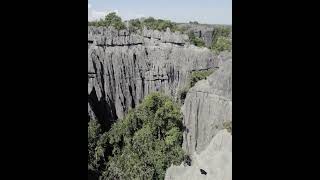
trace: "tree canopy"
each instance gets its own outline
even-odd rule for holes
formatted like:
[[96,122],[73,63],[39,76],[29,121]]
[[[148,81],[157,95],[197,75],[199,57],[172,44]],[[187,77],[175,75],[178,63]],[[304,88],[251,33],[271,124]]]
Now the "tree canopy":
[[[152,17],[147,17],[149,18],[132,19],[128,21],[129,29],[132,31],[142,30],[143,28],[144,27],[155,30],[164,31],[168,28],[170,28],[170,30],[174,32],[179,30],[182,31],[177,25],[177,24],[168,20],[158,19],[156,19]],[[101,19],[97,21],[94,21],[88,22],[89,27],[90,26],[102,26],[107,27],[112,26],[119,30],[121,29],[125,29],[126,27],[125,23],[122,20],[115,12],[114,12],[107,14],[104,19]]]
[[147,18],[133,19],[129,21],[129,28],[134,31],[140,29],[141,29],[144,27],[155,30],[164,31],[168,28],[170,28],[170,30],[174,32],[177,31],[182,31],[178,28],[177,24],[168,20],[158,19],[156,19],[152,17],[149,17]]
[[172,164],[178,165],[184,160],[184,154],[182,148],[182,131],[183,133],[182,117],[179,106],[168,97],[159,93],[152,93],[146,97],[138,107],[131,109],[125,117],[113,124],[110,130],[101,134],[100,124],[95,120],[91,120],[88,125],[88,147],[89,151],[88,160],[88,170],[96,172],[101,179],[164,179],[166,169]]
[[116,177],[120,179],[164,179],[166,169],[172,164],[176,164],[177,165],[182,162],[184,155],[181,147],[182,141],[182,118],[179,107],[168,97],[160,94],[161,93],[153,93],[148,96],[145,99],[136,109],[132,109],[125,118],[115,123],[107,134],[109,142],[113,147],[112,156],[109,157],[107,167],[103,176],[107,179]]
[[231,34],[231,27],[227,27],[219,26],[220,27],[216,27],[213,33],[213,37],[212,44],[210,48],[215,52],[218,53],[224,51],[231,51],[232,47],[232,41],[230,36]]
[[97,21],[89,22],[88,21],[88,25],[93,26],[103,26],[107,27],[112,26],[117,29],[120,30],[120,29],[124,29],[126,28],[124,23],[122,21],[121,17],[119,16],[114,12],[107,14],[104,19],[101,19]]

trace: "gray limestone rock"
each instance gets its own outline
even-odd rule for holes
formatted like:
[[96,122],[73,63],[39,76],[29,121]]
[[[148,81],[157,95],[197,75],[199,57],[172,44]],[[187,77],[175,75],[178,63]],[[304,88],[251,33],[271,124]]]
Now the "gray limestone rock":
[[210,47],[212,43],[213,37],[214,27],[213,25],[195,24],[180,24],[179,26],[182,28],[186,29],[187,34],[188,33],[192,33],[197,37],[202,39],[205,43],[206,47]]
[[[201,38],[204,42],[206,47],[211,47],[214,36],[214,32],[216,28],[217,27],[222,25],[218,25],[200,24],[194,24],[186,23],[182,23],[178,25],[180,26],[178,27],[185,29],[187,33],[192,33],[196,36],[195,37]],[[230,34],[230,38],[232,39],[232,34]],[[229,27],[231,27],[228,25],[223,25]]]
[[145,28],[144,28],[142,32],[143,37],[151,39],[151,38],[154,39],[158,40],[164,43],[170,43],[179,45],[183,45],[186,44],[189,39],[188,40],[188,36],[184,34],[180,34],[180,32],[178,32],[172,33],[169,28],[164,32],[161,32],[157,30],[149,30]]
[[176,98],[179,89],[182,89],[186,85],[189,72],[195,70],[212,68],[218,66],[219,60],[208,48],[200,48],[186,44],[188,36],[177,33],[173,33],[168,30],[164,32],[154,31],[143,29],[142,35],[130,33],[127,31],[118,31],[112,28],[102,28],[88,27],[88,61],[88,96],[90,105],[97,118],[102,122],[109,123],[123,117],[128,110],[135,107],[147,95],[151,92],[159,91]]
[[232,121],[232,58],[227,60],[219,61],[221,63],[221,67],[207,78],[208,79],[197,82],[193,88],[191,88],[187,94],[184,104],[181,109],[184,117],[183,122],[186,129],[184,135],[183,148],[189,155],[196,151],[200,152],[205,149],[208,144],[218,131],[224,128],[224,124]]
[[185,165],[183,163],[179,166],[170,165],[172,166],[167,169],[166,173],[165,180],[232,180],[232,137],[230,133],[226,130],[220,130],[209,143],[205,150],[200,153],[193,153],[192,158],[191,166]]
[[[192,158],[192,166],[188,167],[180,166],[173,166],[167,170],[166,179],[208,179],[227,180],[231,179],[231,135],[224,130],[224,123],[232,121],[232,54],[225,52],[218,56],[214,55],[209,49],[196,47],[188,43],[188,36],[178,33],[172,33],[169,29],[164,32],[145,29],[137,33],[132,33],[126,30],[117,31],[113,28],[93,27],[88,27],[88,118],[97,119],[104,128],[108,129],[114,121],[125,116],[128,110],[135,107],[151,92],[160,91],[174,98],[178,97],[178,91],[187,85],[190,71],[219,68],[205,80],[200,81],[188,92],[182,108],[184,125],[186,129],[184,133],[183,148]],[[206,172],[206,175],[200,173],[200,169]]]

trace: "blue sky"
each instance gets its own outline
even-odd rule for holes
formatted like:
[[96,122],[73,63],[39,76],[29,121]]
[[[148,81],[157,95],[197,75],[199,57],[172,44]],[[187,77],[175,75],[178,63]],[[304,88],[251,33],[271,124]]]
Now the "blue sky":
[[125,20],[135,18],[152,16],[152,17],[171,20],[177,22],[182,22],[197,21],[201,23],[216,24],[232,24],[232,0],[88,0],[88,19],[93,20],[98,19],[102,17],[107,13],[112,12],[116,12]]

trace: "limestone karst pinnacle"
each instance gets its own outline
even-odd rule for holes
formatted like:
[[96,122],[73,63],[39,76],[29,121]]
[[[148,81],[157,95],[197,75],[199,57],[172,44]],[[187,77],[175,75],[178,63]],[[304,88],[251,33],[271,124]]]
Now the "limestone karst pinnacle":
[[[183,124],[185,128],[182,147],[187,154],[191,156],[193,163],[190,167],[180,166],[173,166],[168,169],[166,179],[198,179],[231,180],[231,134],[225,131],[225,123],[232,123],[232,56],[231,52],[217,55],[207,48],[196,47],[190,43],[187,35],[177,32],[142,29],[141,32],[133,33],[127,30],[117,30],[111,27],[88,27],[88,119],[97,119],[104,129],[109,129],[112,124],[125,116],[131,108],[135,108],[146,96],[152,92],[159,91],[177,100],[179,91],[188,85],[190,72],[211,69],[217,70],[205,79],[198,82],[188,92],[181,110],[183,117]],[[215,149],[218,140],[225,142],[226,147],[222,149]],[[199,170],[205,171],[204,176]]]

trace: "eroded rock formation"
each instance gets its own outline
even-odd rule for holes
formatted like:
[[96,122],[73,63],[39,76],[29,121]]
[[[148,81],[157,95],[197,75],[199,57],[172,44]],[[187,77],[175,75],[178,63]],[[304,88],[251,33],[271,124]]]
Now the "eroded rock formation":
[[182,165],[170,167],[166,174],[166,179],[204,179],[231,180],[231,134],[225,130],[225,123],[232,122],[232,55],[228,53],[223,53],[216,57],[208,48],[199,48],[189,44],[187,35],[176,33],[172,33],[169,29],[164,32],[144,29],[140,32],[132,33],[126,30],[118,31],[112,28],[104,28],[88,27],[88,118],[97,119],[105,130],[108,130],[113,122],[125,115],[129,109],[137,106],[149,92],[160,91],[176,99],[179,90],[184,88],[188,82],[188,77],[191,71],[202,70],[216,68],[218,69],[205,80],[200,81],[188,92],[182,108],[183,121],[185,128],[183,146],[186,153],[191,156],[191,166]]
[[162,32],[144,29],[138,33],[131,33],[126,30],[118,31],[112,28],[104,28],[88,27],[88,106],[88,116],[92,118],[96,117],[102,125],[108,128],[113,121],[123,117],[128,110],[135,107],[148,93],[155,91],[160,91],[173,97],[177,96],[178,90],[186,85],[188,73],[194,70],[208,69],[218,66],[218,58],[213,55],[209,49],[196,47],[188,43],[188,36],[178,33],[173,33],[169,30]]
[[183,163],[179,166],[171,166],[166,172],[166,180],[191,180],[195,179],[202,180],[232,180],[232,138],[231,133],[227,131],[225,124],[232,123],[232,55],[224,53],[220,55],[221,60],[219,65],[219,69],[212,74],[205,80],[201,80],[192,88],[188,91],[185,103],[182,108],[183,115],[184,115],[183,121],[185,128],[183,146],[184,149],[190,157],[189,163]]
[[[186,33],[193,33],[195,37],[197,37],[203,40],[205,44],[206,47],[211,47],[212,45],[216,30],[219,25],[201,24],[194,24],[186,23],[183,23],[179,24],[179,27],[185,29]],[[232,40],[232,33],[231,31],[230,37]],[[232,26],[225,25],[225,27],[230,27]]]
[[186,130],[184,134],[184,138],[183,147],[188,154],[191,154],[196,151],[199,152],[203,151],[218,131],[224,128],[225,124],[232,121],[232,61],[231,56],[223,55],[219,69],[212,74],[205,80],[200,81],[192,88],[188,92],[182,110],[184,118],[183,121]]
[[182,164],[179,166],[171,166],[166,172],[165,180],[232,180],[232,137],[230,133],[225,130],[220,130],[217,134],[210,142],[208,146],[205,150],[200,153],[194,153],[192,157],[192,162],[191,166],[186,165]]

